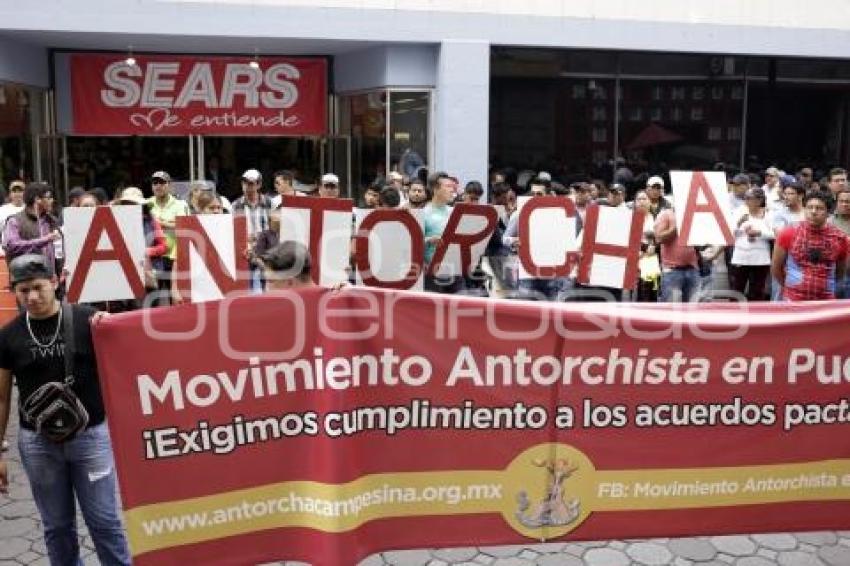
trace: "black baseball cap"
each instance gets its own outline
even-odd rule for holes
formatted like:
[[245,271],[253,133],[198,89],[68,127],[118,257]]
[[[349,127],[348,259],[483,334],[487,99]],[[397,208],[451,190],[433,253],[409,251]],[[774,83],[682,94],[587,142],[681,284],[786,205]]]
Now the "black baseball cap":
[[44,256],[36,254],[26,254],[16,258],[9,263],[9,277],[10,285],[13,287],[19,283],[35,279],[44,278],[49,279],[53,277],[54,271]]

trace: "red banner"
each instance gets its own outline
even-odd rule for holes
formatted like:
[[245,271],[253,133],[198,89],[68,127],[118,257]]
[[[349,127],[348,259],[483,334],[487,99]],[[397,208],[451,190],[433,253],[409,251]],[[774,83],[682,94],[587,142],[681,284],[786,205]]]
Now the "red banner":
[[372,553],[389,549],[521,543],[531,540],[582,540],[848,528],[850,524],[850,408],[846,392],[850,374],[846,337],[850,308],[846,303],[687,306],[524,303],[357,289],[334,292],[316,289],[117,315],[95,328],[95,341],[134,562],[139,565],[240,564],[289,559],[324,565],[351,564]]
[[248,57],[219,57],[184,55],[137,55],[135,64],[128,65],[124,54],[72,54],[70,58],[74,135],[176,135],[199,134],[237,135],[248,134],[279,135],[324,135],[327,127],[327,61],[322,58],[298,58],[260,57],[254,67]]

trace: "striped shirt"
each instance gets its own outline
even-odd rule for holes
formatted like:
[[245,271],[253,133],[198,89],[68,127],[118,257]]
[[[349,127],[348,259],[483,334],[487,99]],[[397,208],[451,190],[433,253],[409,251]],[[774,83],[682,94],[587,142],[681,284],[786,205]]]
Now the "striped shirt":
[[265,195],[259,195],[257,203],[253,204],[249,203],[244,196],[239,198],[233,202],[232,207],[233,213],[244,215],[247,219],[247,228],[249,237],[257,235],[270,227],[269,221],[270,213],[272,209],[271,199]]

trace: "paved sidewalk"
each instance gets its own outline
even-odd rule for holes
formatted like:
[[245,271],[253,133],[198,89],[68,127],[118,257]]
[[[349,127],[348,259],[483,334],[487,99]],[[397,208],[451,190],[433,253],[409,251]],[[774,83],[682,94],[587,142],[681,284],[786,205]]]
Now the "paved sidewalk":
[[[850,531],[796,534],[782,534],[570,543],[533,544],[510,546],[421,550],[386,552],[374,555],[361,562],[361,566],[446,566],[450,564],[502,566],[627,566],[631,565],[716,566],[850,566]],[[48,565],[40,523],[15,443],[17,435],[17,418],[13,413],[7,437],[12,445],[4,457],[10,464],[11,483],[9,496],[0,496],[0,566]],[[82,539],[83,555],[86,565],[98,565],[97,559],[81,518],[78,518]],[[293,566],[298,563],[291,562],[282,564]]]

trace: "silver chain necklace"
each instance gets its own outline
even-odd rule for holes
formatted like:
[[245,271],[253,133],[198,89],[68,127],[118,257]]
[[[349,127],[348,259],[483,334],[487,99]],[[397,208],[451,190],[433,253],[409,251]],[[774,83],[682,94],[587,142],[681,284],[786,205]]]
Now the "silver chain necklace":
[[30,316],[28,312],[26,314],[26,325],[31,338],[36,345],[41,348],[49,348],[54,345],[59,335],[62,323],[62,310],[60,307],[58,314],[58,318],[56,326],[56,329],[52,338],[48,343],[44,344],[40,343],[31,329]]

